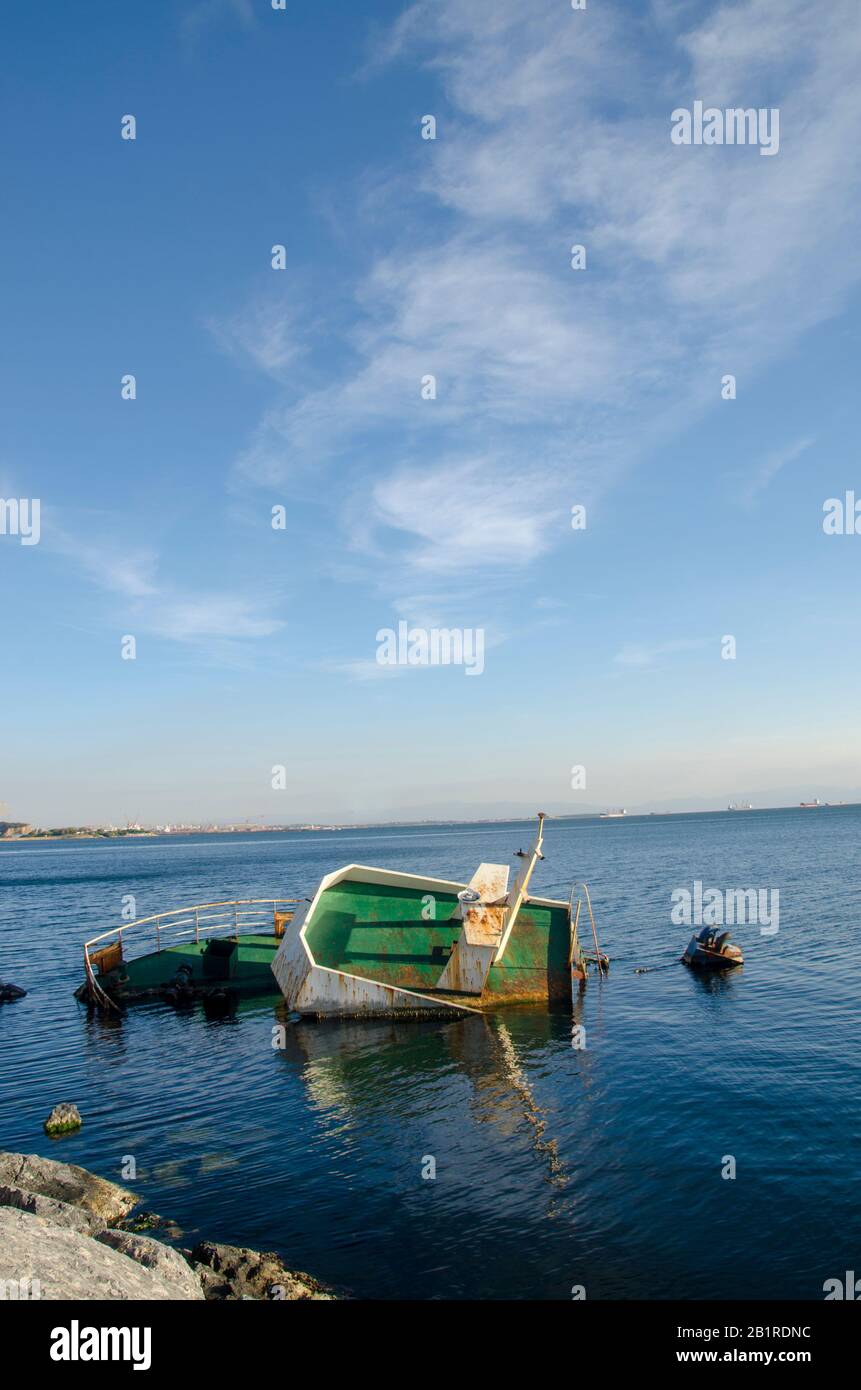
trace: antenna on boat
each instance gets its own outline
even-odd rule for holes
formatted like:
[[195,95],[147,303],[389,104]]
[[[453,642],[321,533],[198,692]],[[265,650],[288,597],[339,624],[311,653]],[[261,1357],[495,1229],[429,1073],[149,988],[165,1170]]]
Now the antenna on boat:
[[520,850],[515,854],[526,861],[520,871],[513,887],[507,896],[508,909],[499,946],[494,961],[498,962],[503,955],[516,918],[522,903],[526,899],[529,882],[537,861],[544,858],[541,849],[543,841],[543,829],[546,813],[538,812],[538,828],[535,841],[528,853]]

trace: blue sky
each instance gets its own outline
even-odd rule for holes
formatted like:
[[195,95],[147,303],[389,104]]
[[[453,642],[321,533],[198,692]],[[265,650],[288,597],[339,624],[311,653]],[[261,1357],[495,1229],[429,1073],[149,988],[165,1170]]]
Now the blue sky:
[[[260,818],[280,822],[716,805],[860,796],[858,589],[861,536],[825,536],[822,503],[861,485],[858,452],[860,17],[856,0],[590,2],[580,13],[558,0],[311,5],[295,0],[279,13],[265,0],[157,0],[130,7],[96,1],[82,11],[56,2],[4,15],[0,99],[4,199],[0,497],[41,499],[40,544],[0,534],[3,722],[0,792],[8,816],[42,823]],[[695,102],[780,109],[780,151],[671,144],[670,113]],[[486,669],[379,667],[376,633],[399,622],[486,631]],[[587,506],[587,529],[571,531],[571,505]],[[572,244],[587,246],[587,269],[570,269]],[[120,399],[124,374],[136,375],[137,399]],[[737,399],[721,399],[724,374],[737,376]],[[424,115],[437,117],[437,140],[420,138]],[[286,246],[286,270],[271,269],[272,245]],[[136,116],[137,139],[119,138],[124,115]],[[136,636],[136,660],[120,659],[124,635]],[[421,399],[424,375],[437,377],[437,399]],[[736,660],[721,659],[724,634],[737,639]],[[572,765],[586,767],[586,788],[571,789]],[[285,790],[270,785],[277,764],[287,767]]]

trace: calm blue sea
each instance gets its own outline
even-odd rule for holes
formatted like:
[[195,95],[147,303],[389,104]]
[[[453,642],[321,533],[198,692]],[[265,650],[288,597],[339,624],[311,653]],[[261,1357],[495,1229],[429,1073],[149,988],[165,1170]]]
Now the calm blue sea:
[[[178,1222],[184,1245],[204,1237],[279,1251],[289,1263],[362,1297],[567,1299],[579,1284],[590,1298],[822,1298],[823,1280],[861,1267],[861,1037],[859,962],[861,808],[549,822],[535,887],[566,897],[573,879],[589,882],[611,975],[591,981],[575,1009],[587,1047],[572,1048],[572,1013],[532,1007],[451,1023],[302,1023],[288,1027],[288,1048],[272,1050],[279,996],[256,1000],[220,1022],[155,1003],[132,1008],[119,1023],[92,1017],[74,1001],[84,939],[118,922],[124,895],[135,894],[138,915],[208,900],[309,895],[324,872],[353,861],[467,880],[480,861],[506,862],[533,837],[526,823],[0,846],[0,975],[29,989],[26,1000],[0,1007],[0,1147],[53,1155],[119,1179],[124,1156],[133,1155],[145,1204]],[[691,932],[670,922],[671,894],[698,881],[715,888],[777,888],[780,895],[780,932],[764,937],[755,926],[734,931],[747,963],[729,978],[703,979],[676,962]],[[51,1142],[41,1129],[49,1108],[62,1099],[77,1102],[86,1122],[78,1135]],[[735,1159],[736,1178],[721,1178],[727,1155]]]

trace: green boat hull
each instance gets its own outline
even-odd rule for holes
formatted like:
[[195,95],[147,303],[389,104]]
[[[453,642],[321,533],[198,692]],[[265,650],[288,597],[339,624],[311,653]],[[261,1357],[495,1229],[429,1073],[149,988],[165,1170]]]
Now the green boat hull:
[[[306,941],[317,964],[339,972],[427,995],[437,993],[437,983],[463,927],[456,892],[429,892],[345,879],[323,892],[306,931]],[[501,961],[492,965],[480,997],[463,996],[473,1007],[543,999],[570,999],[570,930],[567,904],[550,907],[528,902],[521,908],[514,931]]]

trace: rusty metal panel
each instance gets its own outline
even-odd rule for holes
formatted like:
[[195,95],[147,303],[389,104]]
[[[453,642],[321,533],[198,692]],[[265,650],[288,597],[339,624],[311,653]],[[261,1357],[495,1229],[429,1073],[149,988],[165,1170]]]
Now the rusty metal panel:
[[389,1015],[397,1013],[418,1014],[428,1013],[436,1014],[465,1012],[465,1006],[329,969],[315,966],[305,980],[295,1005],[296,1011],[321,1015]]
[[482,992],[496,951],[496,941],[483,945],[474,945],[466,942],[462,936],[456,945],[438,983],[439,989],[479,996]]
[[478,866],[468,886],[479,893],[482,902],[489,904],[497,902],[504,898],[507,892],[510,871],[509,866],[483,863]]

